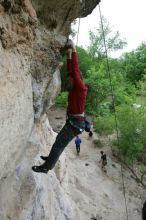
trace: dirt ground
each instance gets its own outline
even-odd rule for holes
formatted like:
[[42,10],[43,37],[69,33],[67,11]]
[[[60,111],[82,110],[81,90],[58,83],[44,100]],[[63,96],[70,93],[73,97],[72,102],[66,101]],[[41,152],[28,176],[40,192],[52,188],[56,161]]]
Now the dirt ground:
[[[140,184],[136,182],[132,176],[131,172],[122,166],[113,158],[111,154],[111,150],[108,144],[108,138],[100,136],[94,132],[92,138],[89,137],[87,132],[83,132],[80,136],[82,140],[81,147],[81,151],[79,156],[77,156],[74,140],[72,140],[65,150],[67,157],[68,174],[69,178],[68,190],[68,194],[72,199],[77,206],[77,210],[80,214],[80,218],[77,219],[86,220],[91,220],[89,219],[98,220],[142,220],[141,213],[143,203],[146,198],[146,190]],[[57,107],[52,107],[48,113],[48,117],[51,125],[54,131],[58,132],[65,123],[65,110]],[[106,174],[101,168],[100,157],[100,153],[101,149],[106,152],[108,161]],[[97,146],[95,143],[96,141],[98,144]],[[123,178],[121,177],[123,172]]]

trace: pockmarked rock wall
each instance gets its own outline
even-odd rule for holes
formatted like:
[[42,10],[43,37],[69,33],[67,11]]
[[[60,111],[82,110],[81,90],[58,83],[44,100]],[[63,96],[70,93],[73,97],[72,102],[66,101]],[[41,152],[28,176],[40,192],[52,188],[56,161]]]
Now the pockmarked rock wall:
[[[75,205],[71,203],[71,199],[65,194],[65,190],[60,185],[61,179],[66,171],[65,155],[63,155],[56,169],[52,171],[51,177],[34,174],[31,170],[32,165],[39,162],[39,153],[47,154],[54,140],[56,135],[50,127],[46,112],[54,102],[55,97],[59,92],[61,87],[60,74],[58,66],[61,56],[61,50],[65,45],[67,38],[70,33],[70,26],[73,20],[80,16],[88,16],[99,2],[99,0],[70,0],[72,1],[62,0],[58,1],[54,0],[0,0],[0,165],[1,169],[0,174],[0,219],[3,220],[11,219],[20,220],[32,219],[39,220],[43,219],[48,220],[59,219],[76,219]],[[66,179],[66,188],[67,186],[67,177]]]

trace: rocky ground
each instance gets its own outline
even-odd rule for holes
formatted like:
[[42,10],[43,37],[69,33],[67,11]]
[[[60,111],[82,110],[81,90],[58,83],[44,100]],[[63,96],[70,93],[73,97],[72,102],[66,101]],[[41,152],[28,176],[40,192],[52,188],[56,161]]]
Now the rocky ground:
[[[84,132],[80,136],[82,140],[80,156],[77,156],[76,151],[75,145],[73,140],[65,150],[67,157],[67,163],[68,181],[67,194],[71,197],[74,202],[76,206],[77,219],[86,220],[142,220],[141,213],[142,205],[146,197],[146,190],[138,183],[134,179],[130,171],[123,167],[122,167],[121,171],[121,166],[116,159],[112,157],[110,148],[108,144],[107,138],[103,137],[99,137],[98,134],[94,133],[93,137],[89,139],[88,133]],[[63,125],[65,121],[65,110],[60,108],[52,107],[49,111],[49,120],[51,125],[56,132],[60,130]],[[100,153],[101,149],[106,152],[108,158],[107,173],[103,172],[101,168],[100,159]],[[95,144],[96,139],[101,143],[100,147]],[[122,177],[122,171],[123,169],[123,180]],[[61,185],[63,182],[62,178]]]

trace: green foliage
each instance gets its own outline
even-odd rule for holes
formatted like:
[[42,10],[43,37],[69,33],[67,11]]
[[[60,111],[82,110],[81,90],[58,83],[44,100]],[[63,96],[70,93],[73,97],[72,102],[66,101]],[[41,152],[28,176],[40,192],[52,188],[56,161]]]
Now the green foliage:
[[[126,81],[125,73],[121,66],[120,62],[115,60],[109,59],[110,71],[110,76],[108,71],[107,70],[107,64],[105,59],[101,59],[103,60],[98,63],[98,69],[95,65],[89,70],[88,71],[86,77],[85,82],[88,86],[88,92],[86,104],[86,110],[91,113],[96,114],[104,115],[114,110],[113,107],[113,101],[116,106],[124,103],[126,104],[130,104],[134,102],[136,98],[136,91],[135,86],[131,84],[132,83]],[[117,65],[116,67],[116,63],[117,61]]]
[[99,116],[94,119],[94,125],[95,131],[99,133],[100,134],[112,134],[114,130],[115,125],[115,121],[114,116],[113,114],[108,114],[110,115],[100,116]]
[[137,92],[137,96],[138,98],[137,99],[139,103],[143,105],[144,103],[146,106],[146,97],[145,99],[146,95],[146,75],[144,75],[143,80],[138,82],[137,85],[138,91]]
[[55,102],[56,104],[57,105],[61,107],[67,107],[67,102],[68,92],[61,92],[56,98]]
[[136,50],[129,53],[125,53],[125,55],[123,57],[123,66],[125,69],[126,75],[128,80],[136,85],[138,81],[143,80],[144,76],[146,72],[146,44],[144,43],[142,43],[141,46],[136,49]]
[[[86,104],[87,111],[94,113],[96,113],[98,112],[99,104],[106,98],[108,93],[109,93],[109,81],[105,75],[104,72],[100,71],[101,70],[97,71],[96,72],[95,67],[92,68],[92,69],[88,71],[87,75],[87,79],[86,77],[85,82],[88,86],[88,92]],[[94,109],[94,112],[91,110]]]
[[94,64],[91,57],[86,50],[81,47],[77,47],[77,51],[79,63],[79,67],[81,72],[82,72],[84,78],[85,76],[86,78],[88,70],[94,66]]
[[142,183],[145,177],[146,179],[146,170],[144,165],[142,165],[140,170],[141,176],[141,181]]
[[132,106],[124,105],[119,106],[116,111],[117,113],[118,125],[119,135],[119,139],[118,146],[122,155],[130,161],[131,161],[134,159],[135,159],[143,153],[145,144],[146,134],[145,135],[146,127],[146,114],[144,108],[136,109]]
[[102,31],[102,26],[100,23],[99,28],[95,29],[95,31],[94,32],[90,30],[89,33],[90,40],[90,44],[88,48],[89,54],[91,55],[92,59],[94,59],[98,57],[99,59],[105,57],[105,50],[103,36],[103,32],[104,30],[104,35],[105,39],[106,47],[108,54],[112,51],[117,51],[115,50],[123,49],[126,44],[127,44],[125,40],[120,38],[120,35],[118,31],[114,33],[113,34],[112,28],[107,20],[103,17],[102,16],[103,25],[103,29]]
[[131,84],[124,82],[126,83],[122,82],[121,81],[121,86],[118,82],[118,86],[116,86],[116,88],[114,90],[114,95],[115,99],[114,99],[116,107],[117,106],[118,106],[122,104],[126,104],[129,105],[133,103],[134,103],[134,102],[136,98],[136,89]]

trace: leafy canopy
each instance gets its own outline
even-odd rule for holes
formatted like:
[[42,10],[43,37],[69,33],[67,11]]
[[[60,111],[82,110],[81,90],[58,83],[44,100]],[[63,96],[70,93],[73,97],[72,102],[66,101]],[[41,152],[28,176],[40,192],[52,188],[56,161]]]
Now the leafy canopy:
[[120,34],[117,30],[114,34],[111,27],[108,21],[103,17],[102,16],[103,26],[103,30],[100,22],[99,27],[100,28],[97,28],[93,31],[90,30],[89,33],[90,43],[88,49],[88,51],[92,59],[105,57],[105,49],[103,36],[105,39],[106,49],[108,54],[113,51],[120,50],[118,49],[123,49],[127,44],[126,40],[120,38]]

